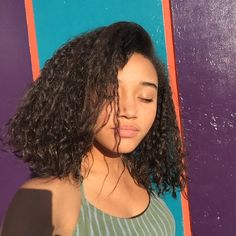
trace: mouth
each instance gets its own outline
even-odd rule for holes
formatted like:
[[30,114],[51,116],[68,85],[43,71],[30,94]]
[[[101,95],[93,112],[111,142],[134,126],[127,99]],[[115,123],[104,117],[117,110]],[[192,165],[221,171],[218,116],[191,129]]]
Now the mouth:
[[115,130],[117,130],[117,132],[121,138],[132,138],[136,136],[139,131],[136,127],[132,126],[121,126]]

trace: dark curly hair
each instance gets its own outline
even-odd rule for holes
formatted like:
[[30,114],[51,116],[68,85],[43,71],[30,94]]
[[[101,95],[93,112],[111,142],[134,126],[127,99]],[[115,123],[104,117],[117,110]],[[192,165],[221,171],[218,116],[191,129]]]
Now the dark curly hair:
[[80,173],[81,161],[92,148],[94,141],[96,121],[105,104],[114,102],[118,95],[118,83],[117,78],[118,70],[122,69],[134,52],[140,53],[151,61],[156,69],[158,76],[158,105],[156,117],[151,129],[135,150],[131,153],[124,155],[123,161],[128,168],[132,176],[139,185],[143,186],[150,192],[157,187],[159,194],[172,190],[172,195],[176,197],[176,190],[184,188],[186,181],[184,163],[184,153],[176,120],[176,116],[173,104],[171,92],[165,70],[159,59],[155,55],[153,45],[148,34],[140,25],[130,22],[118,22],[106,27],[102,27],[90,32],[81,35],[68,42],[57,51],[51,59],[46,62],[38,79],[31,85],[14,117],[8,122],[7,143],[17,157],[28,163],[34,176],[64,178],[71,175],[77,183],[83,179]]

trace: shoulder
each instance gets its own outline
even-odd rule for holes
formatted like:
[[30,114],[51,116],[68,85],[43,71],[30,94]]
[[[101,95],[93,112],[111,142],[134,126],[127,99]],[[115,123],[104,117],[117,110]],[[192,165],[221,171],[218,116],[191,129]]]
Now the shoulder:
[[30,190],[39,191],[43,191],[47,192],[47,191],[51,193],[54,200],[58,198],[62,198],[66,200],[67,200],[67,197],[72,197],[72,194],[79,194],[79,184],[74,184],[76,183],[72,180],[67,178],[68,179],[62,179],[54,178],[50,177],[52,178],[37,178],[31,179],[27,181],[21,186],[19,190],[30,191]]
[[17,192],[14,197],[7,212],[2,232],[2,236],[7,235],[15,235],[15,232],[18,232],[18,235],[51,235],[55,233],[68,231],[74,227],[79,216],[80,204],[80,194],[79,187],[71,181],[52,178],[44,178],[46,179],[35,178],[24,183]]

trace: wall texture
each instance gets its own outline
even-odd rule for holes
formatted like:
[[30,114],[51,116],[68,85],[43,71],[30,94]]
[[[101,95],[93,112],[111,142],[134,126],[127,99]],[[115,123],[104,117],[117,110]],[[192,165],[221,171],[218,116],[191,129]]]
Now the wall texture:
[[[25,8],[23,0],[13,1],[0,1],[0,129],[3,133],[4,125],[14,113],[17,105],[18,105],[27,85],[32,81],[32,74],[30,56],[28,42],[28,38],[26,22]],[[0,151],[0,222],[7,207],[13,195],[20,184],[25,180],[26,180],[29,173],[25,165],[17,160],[9,153]]]
[[202,0],[195,1],[195,0],[184,1],[180,0],[171,0],[172,6],[175,49],[179,90],[181,98],[181,107],[188,154],[187,162],[188,162],[190,205],[193,236],[206,236],[210,235],[219,236],[224,235],[231,236],[236,235],[236,191],[235,187],[236,179],[236,161],[235,157],[236,149],[235,121],[236,115],[236,69],[235,65],[236,57],[236,2],[233,0],[210,0],[206,1]]

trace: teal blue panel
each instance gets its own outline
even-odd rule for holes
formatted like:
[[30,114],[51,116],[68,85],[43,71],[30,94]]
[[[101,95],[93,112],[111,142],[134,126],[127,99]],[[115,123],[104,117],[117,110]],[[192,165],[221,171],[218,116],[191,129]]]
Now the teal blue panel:
[[94,0],[47,0],[33,0],[36,26],[36,31],[38,43],[40,62],[41,67],[47,59],[50,58],[53,53],[61,44],[78,34],[95,28],[101,26],[110,24],[117,21],[134,21],[142,25],[150,34],[156,45],[157,52],[160,58],[166,63],[166,58],[162,12],[160,0],[152,0],[146,1],[142,0],[130,1],[101,0],[102,1]]
[[[57,48],[70,39],[79,34],[101,26],[110,24],[117,21],[133,21],[143,26],[150,34],[155,44],[157,54],[166,65],[166,52],[163,21],[162,6],[161,0],[142,0],[128,1],[122,0],[118,1],[112,0],[62,0],[34,0],[33,2],[34,8],[36,31],[38,45],[40,65],[42,67],[46,60],[50,58]],[[183,229],[182,210],[180,196],[175,200],[168,195],[166,195],[164,199],[171,210],[175,218],[177,227],[176,234],[178,236],[183,236]]]

